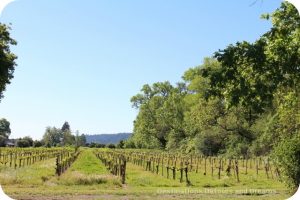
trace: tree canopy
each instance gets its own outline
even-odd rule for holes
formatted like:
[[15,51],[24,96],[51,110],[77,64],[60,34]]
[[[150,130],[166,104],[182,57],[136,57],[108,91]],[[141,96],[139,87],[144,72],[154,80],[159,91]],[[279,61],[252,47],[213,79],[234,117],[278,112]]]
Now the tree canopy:
[[13,75],[15,69],[17,56],[10,51],[10,47],[11,45],[15,45],[17,44],[15,40],[10,37],[10,27],[4,24],[0,23],[0,101],[3,97],[3,92],[5,91],[7,83],[9,85],[11,80],[14,76]]
[[263,19],[272,20],[272,28],[252,43],[244,41],[228,45],[225,49],[216,51],[211,57],[205,58],[202,65],[187,70],[182,77],[183,81],[175,85],[171,85],[168,81],[155,83],[151,85],[146,84],[142,87],[141,92],[131,98],[132,106],[139,111],[134,123],[134,131],[132,137],[125,141],[125,147],[148,148],[160,148],[174,151],[197,152],[207,155],[244,156],[242,157],[269,155],[281,166],[290,184],[295,187],[299,185],[299,176],[300,172],[298,167],[287,165],[286,161],[292,160],[294,164],[300,160],[297,145],[300,137],[300,18],[296,8],[288,2],[283,2],[280,7],[271,14],[262,15]]
[[8,138],[10,135],[11,131],[10,126],[10,122],[4,118],[0,119],[0,135],[6,138]]

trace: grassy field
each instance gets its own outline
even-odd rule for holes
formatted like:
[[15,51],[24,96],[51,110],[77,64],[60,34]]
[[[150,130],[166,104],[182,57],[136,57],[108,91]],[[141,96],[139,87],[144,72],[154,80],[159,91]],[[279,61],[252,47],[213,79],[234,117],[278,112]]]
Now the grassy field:
[[249,170],[247,175],[242,173],[240,177],[241,181],[238,183],[234,177],[223,176],[220,180],[216,176],[212,177],[209,173],[205,176],[201,171],[201,167],[199,173],[191,172],[189,175],[192,185],[187,187],[185,183],[179,183],[179,176],[175,180],[166,178],[161,175],[146,171],[142,167],[127,163],[126,184],[122,185],[120,179],[110,174],[102,163],[96,158],[91,149],[83,149],[80,155],[70,168],[63,174],[59,177],[55,175],[55,160],[53,159],[38,162],[30,166],[17,169],[16,170],[4,167],[0,168],[0,182],[5,193],[11,197],[17,199],[59,199],[157,199],[279,199],[285,199],[291,196],[286,187],[277,180],[269,179],[262,173],[257,177],[254,171]]

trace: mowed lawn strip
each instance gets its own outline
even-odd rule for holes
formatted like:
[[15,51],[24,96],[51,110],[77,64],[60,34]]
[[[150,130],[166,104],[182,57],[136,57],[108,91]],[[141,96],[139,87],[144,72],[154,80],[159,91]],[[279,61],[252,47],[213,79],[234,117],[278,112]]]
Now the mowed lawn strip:
[[73,163],[69,170],[71,171],[75,171],[79,172],[83,174],[90,175],[90,174],[97,175],[109,174],[108,170],[106,168],[102,162],[98,159],[92,151],[91,149],[83,149],[76,161]]
[[104,165],[96,156],[92,151],[92,149],[82,149],[80,154],[77,159],[72,165],[62,176],[58,177],[56,183],[59,184],[71,186],[74,185],[96,185],[100,184],[104,187],[122,187],[122,185],[119,178],[110,174]]

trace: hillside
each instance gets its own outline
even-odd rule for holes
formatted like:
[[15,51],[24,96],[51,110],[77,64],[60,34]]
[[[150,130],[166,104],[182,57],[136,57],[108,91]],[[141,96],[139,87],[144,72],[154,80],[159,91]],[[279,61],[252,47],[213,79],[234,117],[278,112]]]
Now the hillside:
[[96,142],[94,143],[108,144],[113,143],[111,144],[116,144],[121,140],[125,140],[130,137],[132,133],[117,133],[115,134],[102,134],[86,135],[85,134],[87,143]]

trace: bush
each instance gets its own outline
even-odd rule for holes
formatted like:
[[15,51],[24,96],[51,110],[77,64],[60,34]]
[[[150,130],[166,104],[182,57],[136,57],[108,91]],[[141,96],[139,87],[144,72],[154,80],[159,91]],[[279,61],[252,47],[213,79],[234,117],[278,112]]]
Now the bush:
[[120,149],[124,148],[125,143],[124,143],[123,139],[122,141],[121,139],[117,145],[117,148],[122,148]]
[[19,147],[24,147],[22,148],[26,147],[30,147],[30,144],[28,140],[20,139],[18,141],[17,139],[16,146]]
[[0,147],[5,147],[6,143],[6,139],[8,139],[4,136],[0,135]]
[[107,147],[110,148],[115,148],[117,147],[113,144],[108,144]]
[[90,148],[105,148],[106,145],[104,144],[97,143],[93,142],[92,141],[89,145]]
[[124,146],[124,148],[136,148],[135,145],[134,141],[132,141],[134,140],[130,138],[126,140]]
[[95,148],[97,144],[93,142],[92,141],[89,145],[90,148]]
[[203,132],[203,133],[198,135],[195,141],[195,145],[196,149],[197,150],[206,156],[208,156],[217,155],[224,147],[224,145],[220,135],[210,130],[205,131],[207,132]]
[[105,148],[105,146],[107,145],[98,143],[94,146],[97,148]]
[[300,182],[300,132],[297,132],[299,133],[295,135],[291,138],[287,138],[282,140],[274,149],[272,156],[280,169],[284,176],[284,179],[287,184],[291,189],[295,189],[299,186]]
[[40,147],[44,145],[43,141],[35,140],[33,143],[33,147]]

